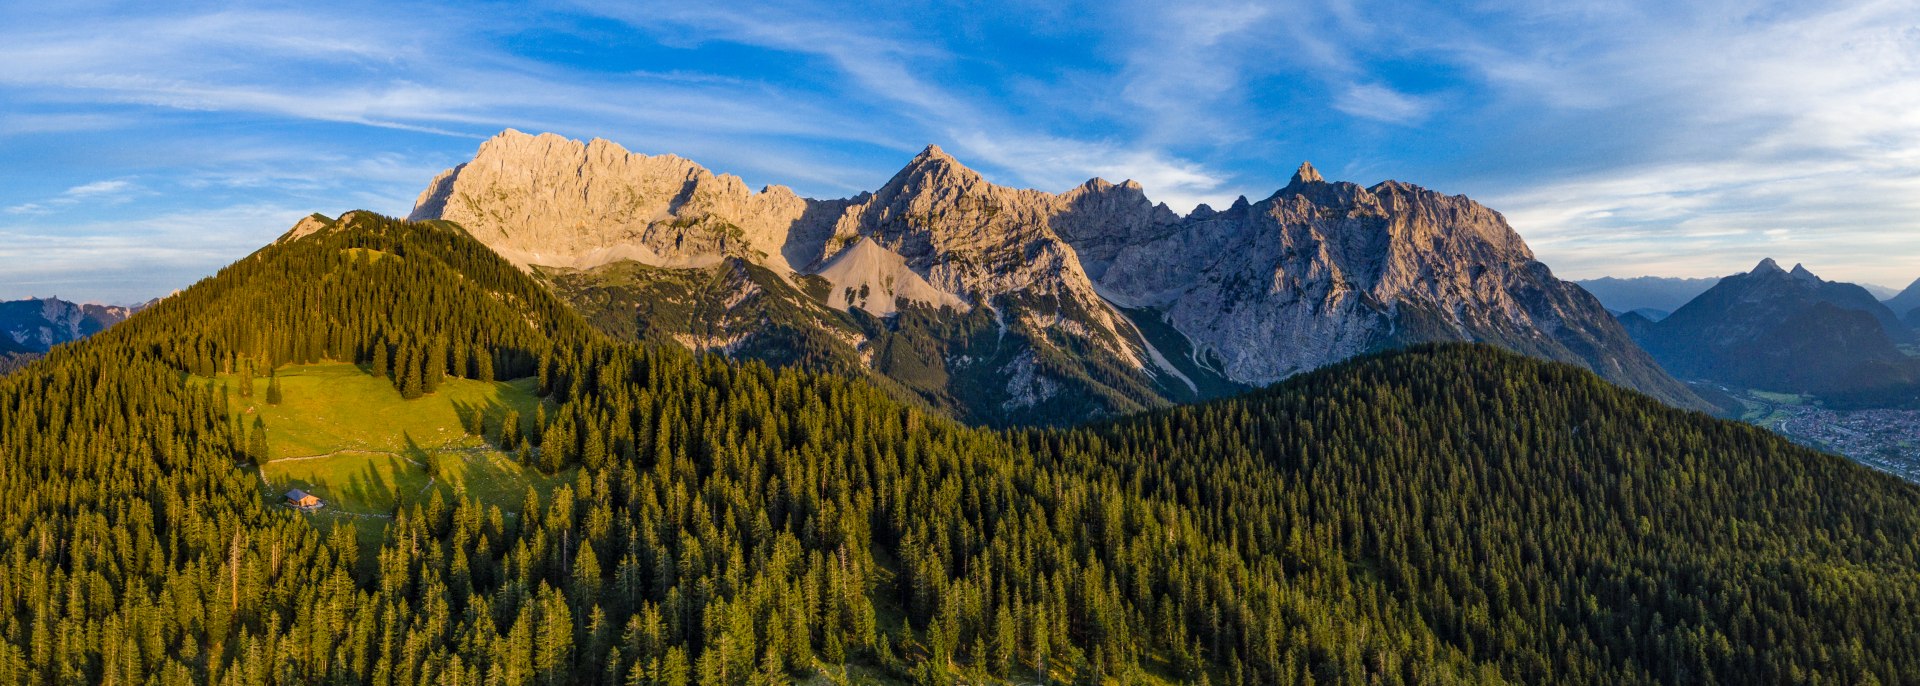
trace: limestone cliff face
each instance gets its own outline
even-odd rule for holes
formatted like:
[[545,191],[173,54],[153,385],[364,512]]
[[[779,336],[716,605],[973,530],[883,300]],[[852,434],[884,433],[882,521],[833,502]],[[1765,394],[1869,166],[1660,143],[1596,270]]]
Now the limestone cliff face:
[[483,143],[474,160],[441,174],[422,194],[410,218],[454,220],[515,264],[586,268],[625,259],[658,266],[705,267],[731,255],[782,264],[785,236],[809,204],[780,185],[753,192],[736,176],[714,174],[691,161],[671,155],[651,156],[631,153],[613,143],[599,139],[584,143],[552,134],[533,136],[510,130]]
[[1201,350],[1222,359],[1228,377],[1261,385],[1372,349],[1427,340],[1470,340],[1496,343],[1528,353],[1584,365],[1613,380],[1678,402],[1689,397],[1684,388],[1666,378],[1595,300],[1575,286],[1555,279],[1499,214],[1462,196],[1449,196],[1391,180],[1366,189],[1351,183],[1326,183],[1311,166],[1303,166],[1286,188],[1257,203],[1238,202],[1226,211],[1188,219],[1169,235],[1122,249],[1102,277],[1108,295],[1129,304],[1158,309]]
[[[878,190],[841,200],[803,200],[781,186],[751,192],[736,176],[717,175],[681,157],[635,155],[614,144],[508,131],[484,144],[473,161],[442,174],[422,194],[412,218],[454,220],[518,265],[587,270],[625,261],[662,269],[709,269],[732,257],[761,266],[814,297],[819,308],[894,318],[906,307],[970,322],[988,316],[998,331],[990,354],[978,349],[979,334],[960,324],[927,324],[913,372],[951,386],[1005,388],[991,398],[968,398],[978,414],[1081,401],[1062,419],[1080,419],[1193,399],[1270,382],[1370,350],[1432,340],[1478,340],[1576,364],[1679,405],[1704,406],[1641,351],[1591,295],[1552,276],[1499,214],[1467,199],[1392,181],[1369,187],[1327,181],[1305,164],[1287,187],[1260,202],[1241,200],[1222,212],[1203,206],[1184,218],[1148,200],[1139,184],[1094,180],[1059,194],[997,186],[931,145]],[[888,360],[877,335],[846,343],[877,370]]]

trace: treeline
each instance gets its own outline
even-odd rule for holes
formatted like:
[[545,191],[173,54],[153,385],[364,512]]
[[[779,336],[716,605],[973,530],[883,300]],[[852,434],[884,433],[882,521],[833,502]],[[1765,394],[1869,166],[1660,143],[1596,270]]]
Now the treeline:
[[[1911,486],[1737,425],[1668,409],[1576,370],[1475,347],[1430,348],[1356,361],[1247,397],[1074,430],[987,433],[903,406],[864,382],[609,341],[519,272],[451,226],[356,215],[328,231],[269,247],[89,342],[60,349],[0,385],[0,683],[783,684],[844,663],[899,681],[1132,683],[1143,678],[1220,684],[1387,683],[1913,682],[1920,679],[1919,495]],[[216,387],[191,375],[323,359],[356,360],[381,371],[404,393],[435,375],[537,377],[549,405],[525,433],[491,436],[567,482],[516,504],[432,501],[395,512],[379,550],[362,553],[350,526],[321,531],[267,500],[240,464],[249,449]]]

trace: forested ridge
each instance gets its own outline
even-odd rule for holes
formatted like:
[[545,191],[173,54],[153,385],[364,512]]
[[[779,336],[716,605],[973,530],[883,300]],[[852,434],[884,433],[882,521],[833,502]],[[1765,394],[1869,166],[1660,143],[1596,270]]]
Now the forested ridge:
[[[905,407],[863,382],[611,340],[452,224],[398,222],[358,212],[323,232],[274,244],[87,342],[63,347],[0,382],[0,683],[761,684],[855,674],[898,681],[1313,683],[1913,683],[1920,675],[1920,490],[1749,427],[1667,408],[1575,369],[1474,346],[1429,347],[1353,360],[1248,396],[1075,429],[988,432]],[[213,374],[269,374],[276,366],[326,359],[359,362],[406,394],[428,394],[443,377],[537,377],[550,404],[525,435],[487,436],[571,482],[505,516],[498,504],[436,502],[396,512],[379,550],[362,552],[351,529],[320,530],[269,498],[247,467],[252,427],[234,421]]]

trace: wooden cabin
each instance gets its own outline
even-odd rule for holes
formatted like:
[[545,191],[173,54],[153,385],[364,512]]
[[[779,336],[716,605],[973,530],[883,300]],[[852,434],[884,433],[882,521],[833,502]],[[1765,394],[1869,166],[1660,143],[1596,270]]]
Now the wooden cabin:
[[315,496],[300,489],[291,489],[285,496],[288,505],[297,509],[306,510],[319,509],[322,505],[322,501]]

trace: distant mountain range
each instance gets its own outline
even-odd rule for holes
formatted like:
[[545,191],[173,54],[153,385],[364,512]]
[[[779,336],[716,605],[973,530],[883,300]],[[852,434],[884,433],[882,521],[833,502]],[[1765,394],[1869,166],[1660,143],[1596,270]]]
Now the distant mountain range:
[[1241,198],[1223,211],[1203,205],[1184,217],[1148,200],[1139,184],[1094,180],[1059,194],[997,186],[932,145],[876,191],[838,200],[803,199],[779,185],[752,192],[737,176],[717,175],[682,157],[632,154],[614,143],[508,131],[484,143],[472,161],[443,173],[422,193],[411,218],[452,220],[514,263],[542,278],[602,328],[635,338],[676,342],[700,350],[857,373],[968,420],[994,424],[1072,422],[1214,397],[1289,377],[1360,353],[1430,341],[1480,341],[1575,364],[1679,406],[1708,406],[1658,367],[1591,295],[1553,276],[1498,213],[1466,199],[1391,180],[1369,187],[1327,180],[1303,164],[1287,186],[1259,202]]
[[1605,277],[1573,281],[1594,295],[1608,309],[1617,313],[1646,310],[1664,315],[1678,309],[1719,282],[1719,277],[1687,278],[1643,276],[1628,278]]
[[1850,403],[1874,398],[1903,403],[1920,382],[1920,361],[1904,353],[1898,346],[1916,341],[1916,332],[1866,290],[1852,284],[1825,281],[1798,264],[1790,272],[1768,258],[1750,272],[1728,277],[1660,322],[1632,313],[1622,317],[1623,324],[1667,369],[1684,378],[1701,379],[1748,388],[1811,393]]
[[1883,303],[1912,328],[1920,331],[1920,278],[1903,290]]
[[53,298],[0,301],[0,374],[4,374],[21,365],[46,353],[54,346],[88,337],[124,320],[150,303],[130,307],[94,304],[82,304]]
[[130,307],[75,303],[55,298],[0,301],[0,352],[46,353],[53,346],[87,337],[124,320],[143,306]]

